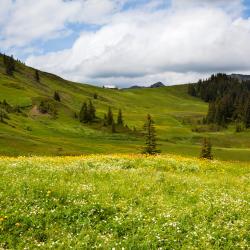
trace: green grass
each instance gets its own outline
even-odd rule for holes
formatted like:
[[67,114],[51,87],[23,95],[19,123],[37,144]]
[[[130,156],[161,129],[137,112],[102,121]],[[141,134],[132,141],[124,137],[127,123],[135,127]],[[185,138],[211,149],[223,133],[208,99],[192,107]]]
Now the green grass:
[[0,249],[207,249],[250,249],[249,227],[250,201],[249,164],[236,162],[205,161],[168,155],[153,157],[148,157],[137,155],[94,155],[85,157],[17,158],[0,158]]
[[[202,138],[206,136],[211,138],[214,149],[214,154],[217,159],[250,161],[250,131],[235,133],[233,127],[214,133],[198,133],[192,132],[193,125],[186,121],[194,121],[205,116],[207,109],[207,104],[198,99],[187,95],[187,85],[166,87],[155,89],[112,90],[100,88],[89,85],[69,82],[48,73],[40,73],[41,83],[35,81],[35,70],[18,63],[13,78],[5,74],[1,56],[0,59],[0,100],[6,99],[12,105],[28,106],[25,110],[27,116],[11,114],[7,124],[0,123],[0,155],[76,155],[92,153],[139,153],[143,144],[143,138],[132,134],[122,133],[112,134],[108,129],[98,129],[94,126],[81,125],[78,120],[74,119],[74,113],[79,111],[83,102],[91,99],[96,107],[98,116],[102,118],[110,105],[116,117],[120,107],[123,111],[125,122],[131,129],[135,127],[139,132],[142,128],[146,116],[149,112],[155,121],[157,131],[159,146],[163,153],[171,153],[189,156],[195,156],[199,155]],[[31,116],[30,109],[42,98],[51,98],[55,91],[59,91],[63,101],[58,104],[58,119],[53,119],[48,116]],[[98,94],[98,100],[93,99],[94,92]]]

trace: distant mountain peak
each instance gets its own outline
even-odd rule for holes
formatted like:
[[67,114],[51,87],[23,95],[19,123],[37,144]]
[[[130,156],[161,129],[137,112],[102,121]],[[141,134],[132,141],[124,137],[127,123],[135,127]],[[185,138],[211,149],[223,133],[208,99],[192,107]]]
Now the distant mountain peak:
[[155,88],[164,87],[165,86],[162,82],[158,82],[153,84],[149,87],[151,88]]

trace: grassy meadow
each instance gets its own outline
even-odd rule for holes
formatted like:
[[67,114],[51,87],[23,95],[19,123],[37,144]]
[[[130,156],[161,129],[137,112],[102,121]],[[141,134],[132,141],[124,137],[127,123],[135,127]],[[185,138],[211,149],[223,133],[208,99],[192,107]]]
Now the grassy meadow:
[[0,249],[207,249],[250,249],[250,204],[250,173],[249,164],[236,162],[208,161],[171,155],[149,156],[123,154],[121,155],[94,155],[74,157],[22,157],[16,158],[0,157]]
[[[185,156],[199,156],[201,144],[203,137],[209,137],[212,142],[215,159],[250,161],[250,131],[245,131],[241,133],[236,133],[233,123],[229,128],[214,132],[204,130],[198,121],[206,115],[208,104],[199,99],[187,95],[187,85],[174,86],[151,89],[146,88],[138,89],[127,89],[117,90],[105,89],[89,85],[70,82],[49,73],[40,72],[40,82],[35,81],[35,70],[20,63],[16,63],[16,70],[13,77],[7,76],[0,55],[0,101],[6,100],[10,104],[21,108],[23,114],[10,113],[6,123],[0,123],[0,155],[13,156],[31,155],[46,156],[54,156],[77,155],[97,153],[140,153],[144,140],[140,133],[147,114],[151,114],[156,125],[159,147],[163,153],[179,154]],[[82,124],[73,116],[79,112],[83,102],[90,99],[95,104],[98,118],[102,118],[110,106],[116,118],[119,109],[122,109],[125,122],[132,131],[126,132],[111,133],[110,128],[104,128],[94,124]],[[46,99],[53,101],[53,95],[55,91],[59,92],[62,99],[60,103],[55,103],[58,113],[56,118],[36,112],[36,107],[41,100]],[[133,133],[134,127],[138,133]],[[95,93],[98,99],[93,98]]]

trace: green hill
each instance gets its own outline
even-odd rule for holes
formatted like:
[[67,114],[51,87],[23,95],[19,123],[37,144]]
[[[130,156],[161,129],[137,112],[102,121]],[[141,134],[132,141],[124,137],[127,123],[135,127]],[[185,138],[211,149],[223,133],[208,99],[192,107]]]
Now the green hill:
[[[84,84],[70,82],[49,73],[39,72],[40,82],[35,80],[35,70],[20,63],[16,63],[16,68],[13,76],[6,75],[2,56],[0,56],[0,101],[6,100],[11,106],[21,112],[12,112],[8,114],[9,119],[5,119],[5,123],[0,123],[0,154],[5,155],[76,155],[90,153],[139,153],[143,144],[143,138],[140,134],[146,115],[150,113],[155,121],[157,131],[159,146],[163,153],[171,153],[195,156],[199,155],[201,141],[204,136],[210,137],[214,147],[215,158],[227,160],[250,160],[250,132],[235,133],[233,125],[227,129],[216,132],[207,132],[204,126],[198,125],[207,111],[207,104],[201,100],[187,95],[187,85],[156,88],[145,88],[120,90],[106,89]],[[125,122],[131,130],[122,130],[112,134],[109,128],[103,127],[98,124],[89,125],[81,124],[74,114],[79,112],[83,102],[90,100],[95,104],[98,118],[102,118],[110,105],[116,118],[119,108],[122,109]],[[41,100],[49,100],[56,108],[58,114],[56,118],[46,114],[41,114],[37,108]],[[60,92],[61,102],[53,101],[54,91]],[[98,99],[93,99],[96,93]],[[134,128],[138,132],[133,132]]]

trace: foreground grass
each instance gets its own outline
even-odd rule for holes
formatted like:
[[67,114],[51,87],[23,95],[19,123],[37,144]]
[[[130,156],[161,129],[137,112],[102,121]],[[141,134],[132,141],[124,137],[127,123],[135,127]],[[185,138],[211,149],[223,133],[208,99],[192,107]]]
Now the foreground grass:
[[234,163],[214,161],[210,162],[195,159],[164,155],[155,157],[148,157],[137,155],[101,155],[97,156],[69,157],[0,158],[0,249],[87,249],[91,248],[98,249],[250,249],[249,195],[250,167],[248,163]]

